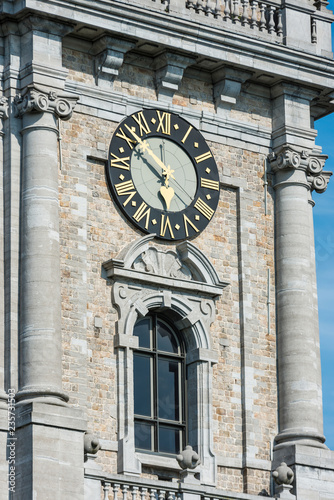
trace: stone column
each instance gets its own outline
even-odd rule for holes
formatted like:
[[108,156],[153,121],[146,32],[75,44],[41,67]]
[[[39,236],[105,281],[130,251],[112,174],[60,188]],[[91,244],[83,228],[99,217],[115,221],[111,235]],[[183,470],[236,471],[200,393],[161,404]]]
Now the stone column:
[[293,444],[302,444],[317,447],[324,447],[322,404],[322,391],[318,323],[314,316],[317,306],[317,297],[314,289],[315,281],[314,246],[312,221],[310,215],[310,192],[314,189],[318,192],[322,192],[326,189],[330,174],[322,170],[326,159],[324,155],[309,153],[303,151],[299,152],[288,146],[282,146],[271,158],[271,164],[275,177],[274,188],[276,192],[276,273],[278,372],[279,386],[279,433],[276,438],[276,449]]
[[20,308],[20,330],[19,335],[20,361],[18,401],[39,398],[43,401],[55,402],[60,404],[68,399],[62,391],[61,350],[61,305],[60,282],[59,225],[58,188],[58,136],[57,119],[70,119],[77,98],[70,95],[43,91],[31,85],[23,97],[19,97],[16,101],[18,115],[22,117],[23,152],[22,158],[21,233]]

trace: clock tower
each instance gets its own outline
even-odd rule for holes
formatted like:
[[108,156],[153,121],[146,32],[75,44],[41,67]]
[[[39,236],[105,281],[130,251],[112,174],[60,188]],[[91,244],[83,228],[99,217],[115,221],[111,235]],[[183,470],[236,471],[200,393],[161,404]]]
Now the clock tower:
[[0,159],[0,500],[253,500],[261,496],[302,500],[330,500],[334,490],[334,456],[323,433],[322,394],[313,220],[313,192],[324,193],[332,173],[326,170],[327,153],[315,144],[317,120],[333,112],[334,64],[331,43],[332,14],[326,1],[184,0],[8,0],[0,2],[1,42]]

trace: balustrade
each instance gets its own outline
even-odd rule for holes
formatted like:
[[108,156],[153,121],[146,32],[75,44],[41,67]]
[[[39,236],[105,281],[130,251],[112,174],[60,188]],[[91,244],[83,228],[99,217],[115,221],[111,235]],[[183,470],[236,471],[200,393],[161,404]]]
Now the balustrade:
[[160,489],[146,485],[143,486],[139,484],[130,483],[130,481],[126,483],[116,482],[106,480],[102,480],[103,500],[180,500],[177,491],[177,486],[166,489]]
[[260,2],[256,0],[186,0],[186,8],[200,14],[217,18],[221,17],[225,23],[229,23],[252,29],[264,33],[281,37],[283,32],[282,9],[272,2]]

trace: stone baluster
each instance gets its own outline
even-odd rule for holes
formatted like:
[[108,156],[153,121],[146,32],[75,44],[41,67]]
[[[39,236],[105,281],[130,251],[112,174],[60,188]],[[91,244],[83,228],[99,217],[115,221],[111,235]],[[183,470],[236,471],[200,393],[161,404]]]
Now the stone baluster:
[[242,26],[244,26],[248,25],[248,0],[242,0],[243,8],[242,16],[241,18],[241,22]]
[[132,486],[132,490],[131,492],[132,496],[132,500],[136,500],[137,495],[139,488],[136,486]]
[[282,9],[278,8],[276,12],[277,12],[277,36],[281,37],[283,33],[283,25],[282,18],[283,16]]
[[123,500],[127,500],[129,485],[123,484],[122,487]]
[[274,19],[275,7],[273,6],[269,6],[269,13],[268,30],[269,34],[271,34],[275,32],[275,23]]
[[78,98],[68,94],[42,91],[30,85],[23,96],[16,99],[17,115],[22,117],[23,128],[21,132],[23,137],[21,210],[22,216],[21,229],[20,316],[20,370],[18,400],[24,400],[38,398],[42,401],[60,404],[68,399],[62,390],[61,345],[60,261],[59,240],[58,171],[58,130],[57,123],[58,117],[65,120],[70,118],[75,104]]
[[229,22],[231,19],[231,13],[230,4],[230,0],[225,0],[224,15],[224,21],[225,21]]
[[103,494],[104,492],[103,500],[108,500],[109,491],[110,487],[110,483],[108,482],[104,482],[103,485]]
[[118,493],[120,486],[120,484],[114,483],[113,488],[113,500],[117,500]]
[[316,20],[317,19],[311,18],[311,42],[313,43],[317,43],[317,27]]
[[251,4],[250,2],[252,14],[251,17],[250,26],[253,30],[254,29],[257,27],[257,12],[258,2],[255,0],[251,0]]
[[233,0],[232,17],[233,23],[237,23],[239,20],[239,0]]
[[166,491],[164,490],[159,490],[158,493],[158,500],[165,500],[166,495]]
[[140,490],[140,492],[141,500],[146,500],[146,496],[148,491],[148,489],[144,487],[143,486]]
[[266,20],[265,15],[266,5],[263,3],[261,3],[260,6],[260,18],[259,29],[261,32],[265,31],[266,27]]
[[157,490],[155,489],[150,489],[149,493],[150,499],[151,500],[156,500],[156,498]]
[[186,3],[186,8],[195,10],[197,3],[197,1],[195,0],[187,0]]

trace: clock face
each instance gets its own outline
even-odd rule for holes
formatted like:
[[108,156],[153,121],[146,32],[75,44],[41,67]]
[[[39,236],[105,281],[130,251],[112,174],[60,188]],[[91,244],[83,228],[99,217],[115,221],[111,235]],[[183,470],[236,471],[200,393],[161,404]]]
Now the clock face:
[[117,128],[111,140],[107,172],[107,178],[111,192],[121,210],[132,223],[145,233],[156,233],[157,237],[166,240],[177,240],[193,238],[205,228],[214,215],[219,199],[219,179],[216,163],[209,148],[200,132],[188,122],[176,114],[158,110],[146,109],[128,116]]

